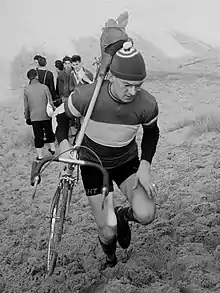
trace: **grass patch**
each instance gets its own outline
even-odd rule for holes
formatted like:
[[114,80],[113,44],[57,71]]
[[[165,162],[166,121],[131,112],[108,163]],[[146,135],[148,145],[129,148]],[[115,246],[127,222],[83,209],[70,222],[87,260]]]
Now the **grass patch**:
[[167,132],[170,132],[178,130],[191,125],[195,122],[194,121],[193,119],[187,118],[186,117],[178,121],[172,126],[168,128]]
[[220,131],[220,115],[208,114],[204,114],[195,118],[195,119],[191,127],[190,128],[189,134],[194,135],[200,136],[201,135],[204,133],[212,132],[216,132],[219,133]]
[[215,114],[211,113],[207,113],[205,114],[199,115],[197,116],[193,119],[188,118],[184,118],[168,129],[168,132],[176,131],[177,130],[190,126],[189,133],[189,134],[198,135],[200,136],[204,133],[212,132],[216,132],[219,133],[220,131],[220,115]]

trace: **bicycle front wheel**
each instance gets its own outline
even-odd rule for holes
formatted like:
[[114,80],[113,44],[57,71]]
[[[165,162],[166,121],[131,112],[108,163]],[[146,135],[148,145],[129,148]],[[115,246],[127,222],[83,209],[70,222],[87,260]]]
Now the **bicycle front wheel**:
[[50,226],[49,241],[48,245],[47,266],[47,275],[50,276],[53,274],[57,262],[58,254],[59,244],[61,240],[63,231],[65,217],[66,209],[68,194],[69,187],[68,182],[64,182],[62,188],[58,187],[55,194],[52,204],[51,211],[51,219]]

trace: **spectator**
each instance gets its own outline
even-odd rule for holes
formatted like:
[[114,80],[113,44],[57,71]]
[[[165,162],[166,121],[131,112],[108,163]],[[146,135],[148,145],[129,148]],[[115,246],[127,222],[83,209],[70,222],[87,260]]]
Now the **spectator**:
[[27,76],[30,81],[29,85],[25,88],[24,93],[24,113],[27,125],[32,125],[33,129],[34,137],[34,144],[37,151],[37,155],[38,155],[36,159],[39,160],[43,158],[43,153],[42,153],[44,145],[44,130],[45,132],[47,141],[50,145],[50,148],[48,150],[51,154],[55,154],[55,137],[52,128],[52,122],[51,118],[47,115],[46,108],[48,101],[53,106],[52,98],[49,90],[47,86],[42,84],[39,82],[36,69],[30,69],[27,74]]
[[54,104],[57,108],[62,102],[62,98],[60,96],[59,89],[58,84],[59,86],[59,80],[61,73],[59,72],[62,72],[64,68],[63,63],[61,60],[56,60],[55,62],[55,66],[57,74],[56,85],[56,101],[55,99]]
[[[57,93],[60,98],[62,102],[61,106],[60,107],[56,109],[56,115],[57,125],[55,135],[63,140],[64,139],[68,139],[69,135],[69,128],[71,125],[71,130],[73,136],[76,131],[74,127],[76,123],[75,119],[70,119],[66,114],[64,111],[64,104],[63,104],[68,98],[70,94],[74,88],[71,90],[70,85],[70,77],[72,69],[71,59],[68,55],[63,58],[63,70],[58,71],[57,84]],[[77,127],[79,127],[79,123],[78,122]]]
[[40,57],[41,59],[41,55],[35,55],[34,58],[33,58],[36,65],[36,67],[37,69],[39,65],[38,61]]
[[58,73],[57,86],[57,92],[60,98],[62,98],[63,103],[69,96],[71,92],[70,87],[70,74],[72,69],[71,64],[71,59],[69,56],[65,56],[63,59],[63,70],[60,70]]
[[63,62],[60,60],[56,60],[55,62],[55,66],[57,73],[57,74],[64,69]]
[[82,66],[81,57],[82,56],[77,55],[73,55],[71,59],[72,63],[72,67],[73,69],[71,73],[70,82],[70,86],[71,92],[77,87],[82,85],[85,84],[89,84],[93,82],[93,75],[90,71],[86,69]]
[[46,85],[49,88],[51,96],[52,96],[53,102],[56,98],[56,93],[54,83],[54,78],[53,73],[46,68],[47,62],[45,57],[40,56],[38,59],[38,65],[37,70],[39,82]]

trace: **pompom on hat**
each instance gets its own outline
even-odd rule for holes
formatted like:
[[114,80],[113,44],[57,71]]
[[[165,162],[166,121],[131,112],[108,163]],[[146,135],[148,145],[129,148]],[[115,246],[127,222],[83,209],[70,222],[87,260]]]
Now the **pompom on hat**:
[[118,51],[116,53],[113,58],[112,62],[110,66],[110,71],[112,75],[123,80],[135,81],[139,81],[143,80],[146,76],[146,68],[144,60],[140,52],[134,47],[133,46],[131,39],[123,44],[123,47]]

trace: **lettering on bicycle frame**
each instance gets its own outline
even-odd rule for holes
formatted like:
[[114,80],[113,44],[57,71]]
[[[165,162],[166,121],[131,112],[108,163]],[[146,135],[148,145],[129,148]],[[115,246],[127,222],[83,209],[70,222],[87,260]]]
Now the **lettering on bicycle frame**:
[[97,194],[98,190],[98,188],[92,188],[90,189],[86,189],[86,194],[89,196]]

